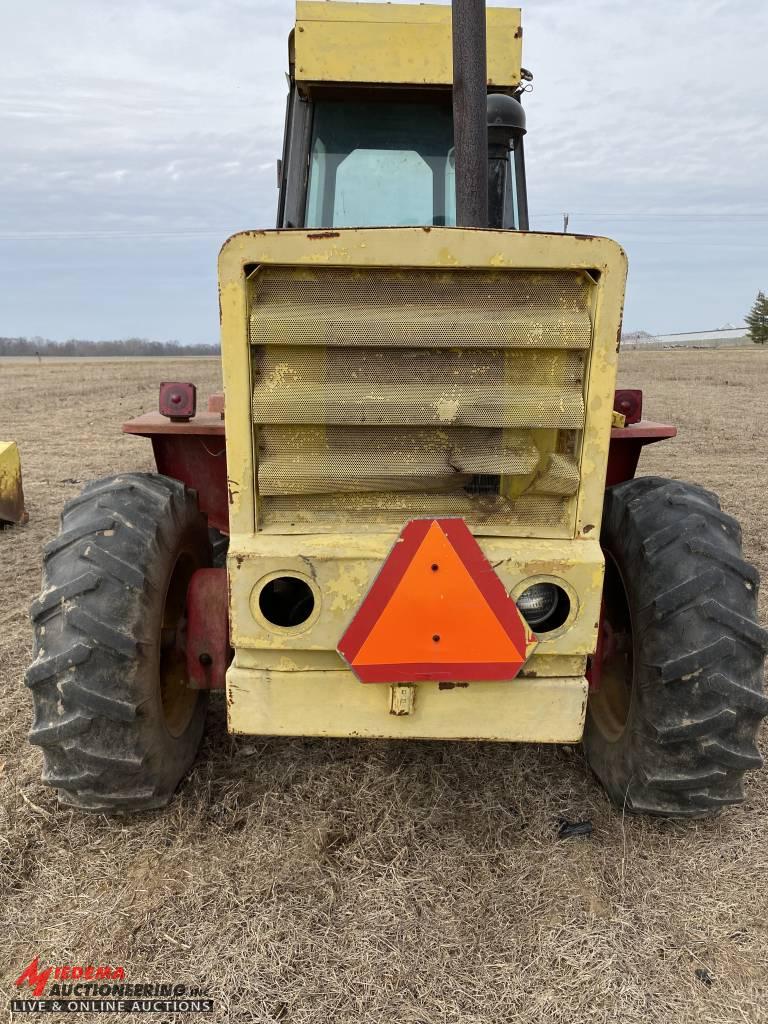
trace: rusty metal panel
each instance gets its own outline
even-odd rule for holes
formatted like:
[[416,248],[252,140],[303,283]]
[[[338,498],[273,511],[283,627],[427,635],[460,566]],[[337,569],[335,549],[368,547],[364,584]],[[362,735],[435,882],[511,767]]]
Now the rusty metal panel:
[[195,571],[190,581],[186,597],[186,655],[189,684],[194,689],[224,689],[226,672],[230,659],[227,574],[224,568],[206,568]]
[[[370,3],[322,2],[298,0],[296,7],[295,54],[295,77],[298,82],[313,83],[330,82],[450,86],[453,80],[450,6]],[[498,87],[513,87],[520,82],[522,34],[519,8],[488,8],[486,15],[488,48],[487,63],[488,84]]]
[[606,486],[612,486],[634,477],[642,449],[646,445],[677,436],[677,429],[671,425],[641,420],[623,427],[612,428],[606,479]]
[[158,413],[145,414],[123,424],[123,432],[139,436],[151,438],[156,465],[160,473],[181,481],[198,492],[200,509],[206,516],[210,525],[225,534],[229,533],[229,502],[224,421],[221,414],[208,412],[199,414],[184,422],[174,422]]

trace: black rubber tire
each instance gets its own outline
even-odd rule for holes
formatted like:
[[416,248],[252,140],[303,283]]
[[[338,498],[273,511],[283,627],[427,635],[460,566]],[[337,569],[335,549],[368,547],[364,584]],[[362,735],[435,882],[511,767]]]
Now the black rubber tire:
[[225,568],[229,544],[229,536],[225,534],[213,527],[209,527],[208,532],[212,553],[212,566],[218,568]]
[[33,697],[35,716],[29,739],[44,751],[43,782],[58,789],[62,802],[92,811],[123,812],[165,806],[196,756],[204,726],[208,692],[186,694],[178,683],[180,718],[172,733],[164,714],[160,683],[161,633],[171,579],[174,593],[186,593],[185,577],[195,569],[210,566],[211,552],[206,521],[198,508],[196,494],[178,481],[154,474],[127,474],[93,481],[63,509],[59,536],[44,548],[43,589],[30,610],[35,629],[35,658],[25,677]]
[[665,816],[704,817],[743,800],[743,773],[763,764],[755,742],[761,720],[768,712],[768,701],[763,693],[763,662],[768,643],[768,633],[757,624],[758,573],[741,555],[741,528],[735,519],[721,511],[717,497],[700,486],[649,476],[626,482],[607,490],[601,539],[608,563],[613,562],[624,588],[632,624],[632,680],[626,724],[618,737],[606,728],[601,694],[590,695],[584,741],[587,760],[615,804],[631,812]]

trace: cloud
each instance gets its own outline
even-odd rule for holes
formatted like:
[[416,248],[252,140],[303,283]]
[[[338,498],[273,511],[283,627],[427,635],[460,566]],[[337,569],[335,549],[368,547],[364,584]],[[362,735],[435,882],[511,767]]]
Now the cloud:
[[[178,0],[139,0],[121,5],[92,0],[39,0],[33,5],[3,4],[0,31],[7,42],[0,74],[0,240],[6,273],[0,283],[0,334],[142,334],[205,341],[216,333],[215,305],[205,306],[215,289],[215,253],[222,239],[239,228],[273,225],[276,205],[275,163],[280,151],[284,115],[287,36],[294,16],[290,0],[216,0],[191,6]],[[529,129],[526,146],[533,227],[557,231],[567,209],[574,231],[614,234],[628,247],[632,267],[627,322],[632,326],[666,330],[738,320],[757,287],[768,285],[768,265],[762,238],[768,219],[765,179],[768,145],[763,96],[768,7],[762,0],[694,0],[631,2],[627,0],[533,0],[523,8],[524,64],[534,71],[534,90],[525,98]],[[53,245],[60,258],[68,289],[35,280],[34,267],[50,263]],[[179,277],[179,259],[196,275],[182,310],[167,307]],[[105,289],[107,274],[122,280],[110,306],[89,301],[95,280]],[[147,284],[147,267],[170,287]]]

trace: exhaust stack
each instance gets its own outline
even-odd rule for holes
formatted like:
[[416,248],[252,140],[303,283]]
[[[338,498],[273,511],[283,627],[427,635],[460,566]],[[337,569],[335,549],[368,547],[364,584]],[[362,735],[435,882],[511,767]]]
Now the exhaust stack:
[[488,145],[486,100],[487,92],[486,21],[485,0],[452,0],[453,86],[453,107],[456,189],[456,222],[459,227],[488,227]]

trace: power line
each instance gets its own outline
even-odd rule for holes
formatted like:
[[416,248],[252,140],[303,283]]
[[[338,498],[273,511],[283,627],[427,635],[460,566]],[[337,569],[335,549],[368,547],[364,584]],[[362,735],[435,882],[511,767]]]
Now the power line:
[[[672,219],[701,221],[709,219],[718,220],[736,220],[740,219],[751,220],[768,218],[768,212],[749,212],[739,213],[717,212],[701,212],[681,213],[672,211],[668,212],[646,212],[596,211],[588,210],[586,211],[571,211],[570,216],[588,217],[606,219],[637,220],[665,220]],[[564,215],[560,212],[548,211],[536,211],[535,216],[540,217],[560,218]]]
[[44,232],[0,232],[0,241],[23,241],[27,240],[44,241],[91,239],[99,240],[142,239],[209,238],[224,239],[227,235],[227,228],[220,231],[164,231],[156,232],[78,231]]

